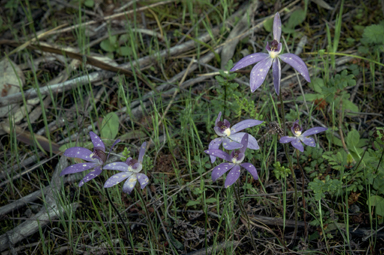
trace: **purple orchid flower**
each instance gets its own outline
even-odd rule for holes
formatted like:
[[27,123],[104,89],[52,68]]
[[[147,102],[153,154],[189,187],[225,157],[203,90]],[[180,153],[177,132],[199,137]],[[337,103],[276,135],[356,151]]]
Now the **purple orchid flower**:
[[104,188],[108,188],[116,185],[126,179],[127,179],[123,186],[123,192],[130,194],[138,180],[142,190],[149,182],[149,178],[145,174],[139,173],[142,169],[142,163],[146,148],[146,141],[141,146],[139,153],[139,157],[138,160],[133,159],[130,157],[124,162],[117,162],[108,164],[104,166],[104,170],[117,170],[122,172],[117,174],[110,177],[104,184]]
[[282,49],[282,43],[280,43],[281,31],[281,22],[280,18],[279,13],[276,13],[274,18],[273,29],[273,35],[274,39],[271,43],[267,43],[266,48],[269,54],[263,53],[254,53],[249,55],[245,57],[235,64],[235,66],[229,71],[235,71],[242,68],[252,64],[259,63],[254,66],[251,72],[250,79],[250,87],[252,92],[259,88],[264,81],[269,70],[272,65],[274,86],[277,95],[279,95],[280,89],[281,73],[281,69],[280,60],[290,65],[295,69],[309,82],[311,82],[307,67],[301,58],[294,54],[290,53],[283,54],[279,55]]
[[[90,131],[89,134],[91,138],[94,148],[93,152],[86,148],[82,147],[75,147],[69,148],[65,151],[63,155],[68,157],[79,158],[89,162],[90,163],[79,163],[68,167],[63,170],[59,175],[62,176],[67,174],[71,174],[86,171],[84,170],[94,169],[84,177],[79,184],[79,188],[85,183],[93,179],[99,175],[102,171],[102,166],[107,160],[109,156],[110,152],[106,156],[105,150],[105,146],[101,139],[94,132]],[[111,147],[110,151],[120,141],[118,138]]]
[[315,141],[313,138],[309,137],[308,136],[323,132],[327,130],[327,128],[321,127],[316,127],[309,129],[303,133],[302,132],[302,127],[298,124],[299,120],[296,120],[291,128],[291,130],[294,135],[294,137],[286,136],[281,137],[280,139],[280,143],[287,143],[291,142],[291,145],[303,153],[304,149],[303,145],[301,142],[309,146],[314,147],[316,146]]
[[[241,140],[246,133],[244,132],[238,132],[246,128],[255,126],[260,124],[264,121],[250,119],[242,121],[238,123],[231,128],[230,127],[230,123],[225,118],[223,122],[220,121],[221,115],[220,111],[216,120],[214,129],[219,138],[216,138],[210,142],[209,146],[209,150],[217,150],[222,143],[225,149],[230,150],[237,149],[242,147]],[[259,148],[258,144],[256,140],[253,136],[249,135],[249,141],[247,146],[251,149],[258,150]],[[216,157],[210,156],[211,160],[211,163],[215,163]]]
[[241,141],[242,147],[237,150],[233,150],[230,155],[218,149],[206,150],[205,153],[221,158],[232,163],[222,163],[217,166],[213,169],[212,176],[212,180],[215,181],[225,173],[230,170],[231,170],[227,176],[225,183],[225,188],[227,188],[231,185],[238,179],[240,175],[240,171],[241,167],[245,168],[253,177],[256,181],[258,178],[257,169],[250,163],[242,163],[245,157],[245,151],[247,147],[249,140],[248,142],[249,134],[244,134]]

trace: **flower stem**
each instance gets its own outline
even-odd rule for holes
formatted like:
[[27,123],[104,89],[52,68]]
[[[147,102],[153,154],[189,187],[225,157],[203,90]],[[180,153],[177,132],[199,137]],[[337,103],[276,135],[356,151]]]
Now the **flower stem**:
[[124,227],[126,232],[127,238],[130,242],[133,253],[134,255],[135,253],[134,246],[132,238],[129,238],[129,236],[132,236],[130,231],[126,224],[125,223],[121,215],[117,209],[114,205],[110,197],[108,189],[104,189],[106,190],[107,197],[109,201],[109,202],[117,214],[119,218],[122,223],[123,227]]
[[297,164],[301,171],[302,175],[302,193],[303,209],[304,209],[303,212],[304,227],[304,231],[305,241],[307,236],[307,232],[308,233],[306,221],[306,205],[304,193],[304,171],[302,167],[299,162],[299,152],[298,150],[294,150],[296,151],[297,160]]
[[158,241],[157,236],[154,230],[154,226],[153,225],[148,211],[143,197],[139,188],[136,188],[136,192],[139,196],[141,201],[142,201],[142,206],[146,214],[148,222],[150,229],[151,232],[154,238],[156,243],[159,244]]
[[255,252],[258,253],[257,251],[257,247],[254,241],[253,236],[251,232],[250,227],[251,226],[249,218],[247,214],[240,198],[240,183],[239,181],[237,187],[238,188],[234,187],[234,191],[236,198],[237,201],[239,205],[241,212],[247,220],[247,227],[248,233],[250,237],[251,243],[253,247]]
[[[298,226],[298,203],[297,185],[295,173],[294,173],[292,161],[288,152],[288,144],[283,144],[285,154],[288,160],[290,169],[291,169],[291,174],[294,182],[295,202],[294,200],[295,220],[295,225],[294,234],[292,239],[295,239],[297,234]],[[279,93],[281,109],[282,121],[281,120],[283,127],[283,135],[286,135],[286,126],[283,98],[282,100],[281,88]]]

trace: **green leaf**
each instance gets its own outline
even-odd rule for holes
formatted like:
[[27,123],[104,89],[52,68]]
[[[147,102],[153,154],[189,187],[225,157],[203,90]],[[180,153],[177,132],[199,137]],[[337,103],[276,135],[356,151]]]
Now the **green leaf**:
[[122,46],[124,47],[120,47],[117,52],[119,54],[122,56],[128,56],[132,54],[132,50],[131,47],[127,46]]
[[85,6],[89,8],[93,8],[95,3],[94,2],[93,0],[85,0],[84,3]]
[[358,106],[354,104],[354,103],[349,100],[344,99],[343,101],[343,105],[342,107],[344,111],[345,111],[347,115],[352,116],[356,116],[359,114],[353,113],[351,112],[359,112]]
[[[312,101],[323,98],[324,97],[323,95],[315,94],[305,94],[305,99],[308,101]],[[296,99],[299,101],[303,101],[303,98],[304,97],[300,96]]]
[[109,39],[105,39],[107,40],[103,40],[100,44],[100,46],[104,51],[109,52],[114,52],[116,49],[115,45],[111,43]]
[[139,139],[147,137],[147,136],[144,132],[137,130],[132,130],[134,131],[130,131],[118,137],[118,139],[122,140],[122,141],[134,139]]
[[109,139],[114,139],[116,136],[118,132],[119,126],[119,119],[116,113],[112,112],[105,116],[102,122],[102,127],[100,133],[101,133],[101,137]]
[[188,207],[198,205],[200,204],[200,201],[195,201],[192,200],[188,201],[189,202],[185,205]]
[[205,200],[207,204],[208,203],[213,203],[217,202],[217,199],[215,198],[209,198]]
[[349,132],[346,138],[346,143],[348,147],[353,147],[357,146],[358,142],[359,144],[360,137],[359,132],[357,130],[353,129],[353,130]]
[[371,206],[375,206],[376,208],[376,213],[381,216],[384,216],[384,198],[383,198],[380,196],[372,195],[374,196],[370,196],[369,201],[367,201],[367,203],[368,205],[370,201]]
[[298,25],[302,23],[305,19],[306,15],[306,11],[300,8],[300,9],[297,10],[293,12],[289,18],[287,25],[287,28],[294,28]]
[[325,87],[323,79],[319,78],[315,78],[313,79],[312,79],[311,83],[309,83],[310,88],[312,88],[315,92],[320,93],[322,93],[323,88]]
[[380,24],[381,25],[371,25],[365,28],[363,34],[363,38],[369,43],[377,44],[381,44],[383,43],[384,31],[384,26]]
[[270,18],[265,20],[263,24],[264,28],[267,32],[271,32],[273,27],[273,20],[274,18],[272,17]]

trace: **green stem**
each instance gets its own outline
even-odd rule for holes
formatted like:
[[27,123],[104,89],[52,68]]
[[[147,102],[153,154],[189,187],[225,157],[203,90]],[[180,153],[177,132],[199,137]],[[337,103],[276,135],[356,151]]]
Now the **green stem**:
[[[295,202],[294,200],[295,220],[295,227],[294,232],[293,239],[296,238],[298,227],[298,203],[297,185],[295,173],[294,173],[292,161],[290,157],[288,148],[288,144],[283,144],[285,154],[288,160],[290,169],[291,169],[291,174],[294,182]],[[283,98],[282,100],[281,88],[280,91],[280,95],[279,93],[281,110],[283,130],[283,135],[286,135],[286,126]]]
[[308,235],[307,234],[306,216],[306,205],[304,193],[304,180],[305,182],[304,175],[304,171],[302,167],[299,163],[299,152],[298,150],[294,150],[296,151],[297,160],[297,164],[301,171],[302,175],[302,192],[303,210],[303,214],[304,228],[304,232],[305,240],[306,240]]
[[143,206],[142,206],[146,214],[148,223],[150,228],[150,230],[152,234],[155,239],[155,240],[158,245],[158,241],[156,233],[155,235],[154,227],[153,225],[148,211],[143,197],[139,188],[136,188],[136,192],[139,196],[141,201],[142,201]]
[[112,202],[112,201],[109,194],[108,189],[104,189],[106,190],[107,197],[112,207],[115,211],[117,214],[119,218],[122,223],[123,227],[124,227],[126,232],[127,238],[130,242],[133,253],[135,254],[134,246],[132,238],[129,238],[129,236],[132,236],[130,231],[126,224],[121,215],[117,209]]
[[250,229],[250,221],[248,216],[243,206],[242,202],[240,198],[240,182],[238,182],[237,189],[234,186],[234,190],[237,202],[238,202],[241,212],[245,217],[247,221],[247,227],[248,233],[250,237],[251,243],[253,247],[255,252],[258,253],[257,251],[257,247],[254,241],[253,236]]

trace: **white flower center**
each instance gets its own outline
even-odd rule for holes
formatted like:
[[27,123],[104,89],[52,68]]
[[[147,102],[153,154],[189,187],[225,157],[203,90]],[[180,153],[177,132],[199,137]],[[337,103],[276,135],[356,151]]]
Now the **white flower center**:
[[231,131],[228,127],[226,130],[225,129],[223,133],[227,136],[230,136],[231,132]]
[[276,58],[278,56],[279,52],[274,51],[270,51],[269,54],[272,59]]

